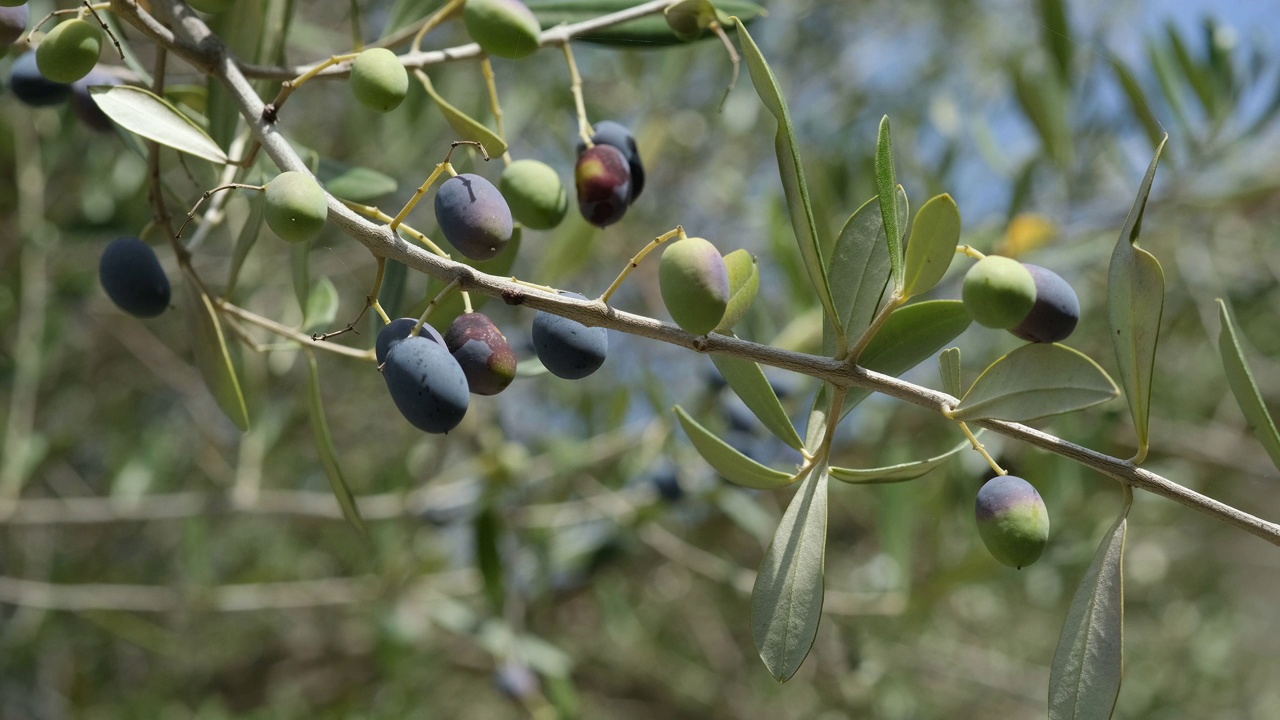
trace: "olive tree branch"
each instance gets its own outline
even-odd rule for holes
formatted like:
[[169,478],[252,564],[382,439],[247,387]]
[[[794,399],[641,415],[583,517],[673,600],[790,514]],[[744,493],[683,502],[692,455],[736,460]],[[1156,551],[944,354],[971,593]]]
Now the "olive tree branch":
[[[390,258],[446,282],[457,280],[462,289],[498,298],[511,305],[523,305],[589,324],[681,346],[702,353],[719,352],[827,381],[838,387],[859,387],[882,393],[940,413],[959,402],[948,395],[830,358],[791,351],[717,334],[694,336],[671,324],[616,309],[598,301],[584,301],[558,296],[427,253],[398,237],[387,225],[375,225],[330,196],[328,218],[361,243],[376,257]],[[168,45],[179,54],[198,47],[197,61],[214,59],[204,67],[224,83],[263,148],[281,170],[307,171],[300,157],[274,124],[262,120],[263,103],[236,62],[200,18],[187,10],[174,15],[183,40],[164,29],[131,0],[112,0],[113,9],[158,43]],[[974,424],[1073,460],[1128,485],[1134,486],[1212,516],[1280,547],[1280,526],[1212,499],[1122,459],[1102,454],[1018,423],[988,420]],[[632,8],[665,7],[666,0]],[[465,53],[452,55],[449,59],[468,57]]]

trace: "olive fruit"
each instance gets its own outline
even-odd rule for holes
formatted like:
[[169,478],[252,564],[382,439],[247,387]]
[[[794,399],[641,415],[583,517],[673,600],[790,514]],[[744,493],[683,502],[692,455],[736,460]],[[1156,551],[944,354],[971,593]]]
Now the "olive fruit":
[[533,12],[523,3],[518,0],[466,0],[463,10],[463,18],[468,34],[487,53],[498,57],[515,59],[530,55],[539,48],[541,27]]
[[[631,178],[631,184],[628,199],[628,204],[634,203],[641,193],[645,184],[645,170],[633,135],[627,127],[619,123],[605,120],[594,124],[591,140],[594,145],[604,144],[612,146],[622,152],[627,161]],[[578,154],[585,152],[585,145],[579,143]]]
[[729,333],[750,307],[758,292],[760,282],[758,262],[756,257],[743,248],[723,256],[729,277],[730,296],[724,315],[715,328],[716,332]]
[[[566,379],[579,379],[591,375],[602,365],[607,356],[608,344],[607,330],[600,327],[588,327],[576,321],[539,310],[532,325],[532,337],[535,353],[547,370],[558,377]],[[586,300],[585,296],[576,293],[562,292],[563,296]]]
[[219,13],[227,10],[234,4],[235,0],[187,0],[188,4],[195,9],[208,13]]
[[507,166],[500,179],[499,188],[509,205],[513,218],[527,227],[538,230],[550,229],[559,224],[567,212],[568,204],[567,194],[557,173],[548,164],[532,159],[515,160]]
[[461,422],[468,408],[469,398],[466,378],[461,368],[443,344],[423,336],[405,337],[390,347],[383,364],[383,376],[394,403],[404,417],[417,428],[429,433],[445,433],[454,428]]
[[115,128],[112,121],[100,108],[89,91],[90,87],[102,85],[118,85],[121,81],[114,76],[95,70],[71,85],[72,91],[70,101],[72,111],[81,122],[91,129],[101,132],[110,132]]
[[445,345],[463,370],[471,392],[480,395],[496,395],[508,386],[515,378],[517,360],[514,352],[506,339],[490,319],[482,313],[471,312],[458,315],[444,334]]
[[722,320],[730,298],[730,283],[725,261],[713,244],[703,238],[687,237],[670,243],[662,254],[659,270],[659,286],[664,303],[675,322],[683,329],[692,334],[701,335],[712,332]]
[[264,214],[267,225],[281,238],[290,242],[302,242],[310,240],[318,234],[327,220],[328,209],[326,193],[309,173],[297,171],[287,171],[278,175],[267,184],[265,192],[265,207]]
[[[381,366],[385,361],[387,353],[396,344],[408,337],[418,322],[418,318],[399,318],[384,326],[377,336],[375,343],[375,356],[377,364]],[[444,347],[445,343],[443,336],[430,324],[424,324],[419,332],[419,336],[428,338]]]
[[42,74],[37,65],[36,53],[27,53],[17,58],[13,63],[9,83],[14,96],[23,103],[32,107],[42,107],[56,105],[66,101],[72,91],[71,85],[50,80]]
[[975,513],[979,533],[990,554],[1001,563],[1020,569],[1033,563],[1040,557],[1047,542],[1049,527],[1048,514],[1042,498],[1031,484],[1019,477],[1006,475],[995,477],[986,482],[977,494]]
[[494,185],[481,176],[467,173],[451,177],[439,186],[434,202],[436,219],[444,238],[466,257],[479,261],[491,259],[500,253],[512,236],[514,225],[510,209],[504,197]]
[[24,0],[24,4],[12,6],[8,3],[0,2],[0,49],[7,48],[22,36],[29,21],[29,9]]
[[629,166],[623,153],[611,145],[598,144],[582,152],[578,159],[575,170],[575,182],[579,207],[584,219],[599,227],[605,227],[621,219],[629,206],[631,191],[631,176]]
[[139,318],[151,318],[162,314],[169,306],[171,294],[170,284],[153,249],[137,237],[121,237],[111,242],[104,251],[99,261],[99,278],[102,286],[110,299],[124,312]]
[[962,290],[963,304],[975,321],[984,326],[1001,329],[1009,329],[1018,325],[1032,309],[1035,301],[1035,281],[1031,274],[1022,263],[1007,257],[987,256],[975,263],[965,275]]
[[59,24],[43,38],[36,51],[36,60],[41,73],[49,80],[69,84],[87,75],[96,64],[101,51],[102,32],[98,25],[79,18],[73,18]]
[[360,53],[352,64],[349,84],[353,94],[360,103],[378,112],[389,112],[401,104],[408,92],[408,73],[395,53],[385,48],[370,48]]
[[1017,337],[1032,342],[1058,342],[1069,337],[1077,325],[1080,314],[1079,300],[1073,288],[1060,276],[1052,271],[1037,265],[1023,264],[1034,280],[1035,298],[1032,308],[1021,322],[1010,330]]

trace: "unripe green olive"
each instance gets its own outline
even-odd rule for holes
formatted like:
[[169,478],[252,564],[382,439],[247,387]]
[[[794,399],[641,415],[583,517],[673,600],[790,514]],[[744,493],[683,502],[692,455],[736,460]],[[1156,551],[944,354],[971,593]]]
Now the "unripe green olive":
[[267,225],[281,238],[290,242],[304,242],[316,236],[323,227],[327,219],[328,208],[326,194],[317,182],[306,172],[288,171],[278,175],[266,185],[264,215]]
[[409,82],[407,72],[395,53],[385,48],[370,48],[360,53],[351,66],[350,85],[353,94],[360,103],[378,112],[389,112],[399,106],[407,95]]
[[723,319],[730,297],[729,277],[725,261],[713,244],[702,238],[688,237],[673,242],[664,250],[659,267],[659,284],[664,303],[675,322],[689,333],[700,335],[712,332]]
[[101,51],[102,33],[98,25],[79,18],[75,18],[58,24],[41,42],[36,51],[37,66],[43,76],[54,82],[70,84],[86,76],[96,64]]
[[568,208],[568,196],[558,174],[547,164],[531,159],[515,160],[507,166],[500,179],[499,190],[506,199],[514,219],[532,229],[543,230],[550,229],[558,225],[564,217]]
[[755,256],[743,248],[723,256],[729,276],[730,298],[723,317],[714,330],[728,334],[750,307],[758,292],[760,282],[758,262]]

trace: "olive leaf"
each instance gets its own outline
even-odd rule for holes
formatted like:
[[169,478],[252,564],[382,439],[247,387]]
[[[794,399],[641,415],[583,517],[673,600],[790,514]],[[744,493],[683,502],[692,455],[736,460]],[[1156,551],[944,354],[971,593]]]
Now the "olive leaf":
[[906,248],[903,298],[928,292],[942,279],[954,258],[961,234],[961,219],[957,205],[951,195],[943,194],[930,199],[921,208],[914,219]]
[[[972,319],[960,300],[935,300],[908,304],[893,311],[860,355],[859,364],[864,368],[895,377],[901,375],[933,355],[967,329]],[[842,417],[871,393],[863,388],[850,388],[846,397]]]
[[229,352],[217,312],[211,300],[202,290],[188,269],[184,265],[184,272],[188,275],[186,284],[188,300],[189,323],[192,328],[193,348],[197,367],[220,409],[242,431],[247,431],[249,424],[248,411],[236,371]]
[[[834,478],[850,484],[880,484],[904,482],[921,477],[944,463],[953,456],[971,447],[971,443],[966,439],[942,454],[923,460],[910,462],[875,468],[857,469],[838,467],[830,467],[830,474]],[[980,434],[983,429],[979,429],[976,434]]]
[[769,672],[780,682],[789,681],[807,656],[815,639],[824,598],[824,571],[827,525],[828,468],[820,463],[811,471],[789,503],[759,568],[752,594],[752,630],[756,647]]
[[1229,386],[1251,428],[1276,466],[1280,469],[1280,435],[1270,413],[1265,405],[1241,346],[1237,331],[1223,300],[1218,299],[1221,328],[1218,343]]
[[1126,487],[1124,505],[1120,516],[1104,537],[1072,600],[1052,663],[1049,687],[1049,720],[1107,720],[1112,716],[1120,687],[1122,675],[1123,615],[1123,556],[1127,527],[1127,515],[1132,503],[1132,491]]
[[414,70],[414,74],[432,100],[437,104],[449,125],[462,139],[481,143],[491,157],[497,157],[506,152],[508,147],[505,141],[494,132],[450,103],[437,93],[427,74],[421,70]]
[[798,450],[804,447],[803,442],[781,404],[775,392],[760,366],[755,362],[720,353],[711,353],[710,357],[733,391],[762,423],[776,436],[790,446]]
[[942,352],[939,357],[940,373],[944,391],[957,398],[963,394],[963,387],[961,369],[961,353],[959,348],[952,347]]
[[1137,246],[1144,212],[1161,154],[1168,138],[1166,134],[1150,164],[1113,252],[1108,273],[1108,314],[1112,340],[1118,366],[1120,381],[1126,395],[1138,438],[1139,447],[1134,460],[1138,462],[1145,458],[1149,445],[1149,423],[1151,388],[1156,349],[1164,303],[1165,285],[1163,270],[1154,256]]
[[895,169],[889,116],[885,115],[880,121],[874,163],[877,191],[887,240],[892,279],[895,289],[902,289],[904,284],[903,263],[903,249],[898,212],[898,188]]
[[338,453],[334,444],[324,412],[318,366],[314,355],[311,351],[307,351],[309,373],[308,392],[308,400],[309,414],[316,445],[320,453],[320,458],[333,491],[345,518],[361,535],[367,535],[367,529],[361,516],[356,501],[347,484],[338,460]]
[[89,89],[92,99],[111,120],[121,127],[150,140],[185,153],[220,164],[228,163],[229,157],[199,124],[176,109],[172,104],[143,88],[130,85],[109,86],[95,86]]
[[[733,18],[739,27],[744,56],[754,85],[761,100],[777,121],[775,147],[781,179],[794,233],[811,282],[828,318],[835,323],[840,317],[833,301],[832,290],[822,256],[820,239],[801,160],[800,150],[788,108],[775,76],[740,18]],[[839,346],[843,346],[845,334],[842,325],[835,328]]]
[[797,478],[784,472],[770,468],[755,461],[733,448],[717,436],[698,423],[678,404],[674,409],[681,425],[700,455],[723,477],[733,483],[747,488],[767,490],[780,488],[795,482]]
[[1019,422],[1078,410],[1113,399],[1120,391],[1098,364],[1080,352],[1063,345],[1032,343],[1023,346],[998,359],[988,367],[964,396],[951,415],[953,419],[963,421],[991,418]]

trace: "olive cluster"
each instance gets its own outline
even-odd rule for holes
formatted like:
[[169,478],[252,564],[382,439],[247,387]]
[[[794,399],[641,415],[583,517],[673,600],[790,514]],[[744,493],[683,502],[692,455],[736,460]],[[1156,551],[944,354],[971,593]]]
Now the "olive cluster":
[[[58,24],[41,41],[35,51],[19,56],[12,65],[8,84],[17,100],[31,107],[47,107],[56,106],[69,101],[74,114],[89,128],[103,132],[112,130],[112,123],[91,98],[88,88],[98,85],[114,85],[120,82],[115,76],[94,69],[102,46],[102,32],[96,21],[74,18]],[[9,47],[26,32],[30,17],[27,3],[0,0],[0,49]]]

